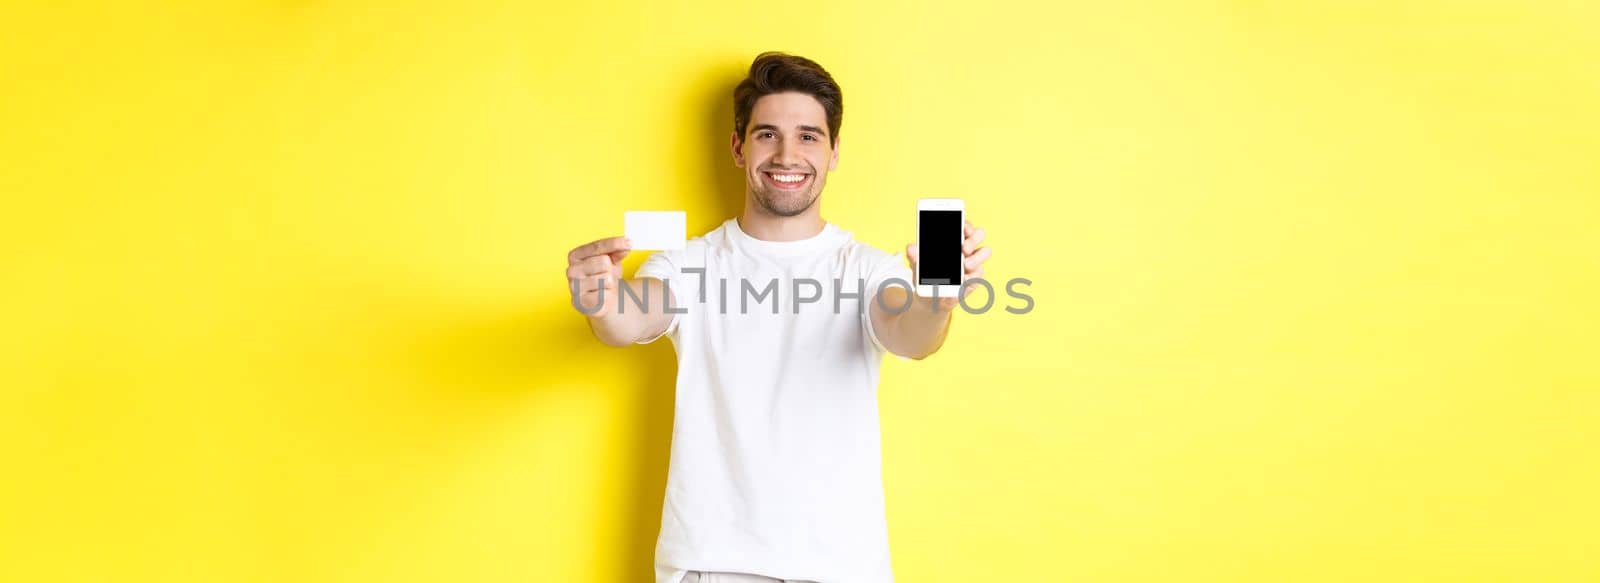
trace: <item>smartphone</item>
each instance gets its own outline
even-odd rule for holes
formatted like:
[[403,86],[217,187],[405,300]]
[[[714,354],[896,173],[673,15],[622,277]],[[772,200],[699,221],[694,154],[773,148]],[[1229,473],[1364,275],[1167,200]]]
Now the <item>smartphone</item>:
[[915,275],[917,294],[925,297],[958,298],[964,274],[962,247],[964,240],[965,208],[962,199],[944,198],[927,198],[918,200],[918,233],[919,259]]

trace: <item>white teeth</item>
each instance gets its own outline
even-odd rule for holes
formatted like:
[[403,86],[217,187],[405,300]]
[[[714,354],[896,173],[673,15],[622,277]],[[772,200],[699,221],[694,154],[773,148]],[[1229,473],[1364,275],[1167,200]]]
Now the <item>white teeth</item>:
[[806,175],[791,175],[769,174],[775,181],[786,183],[793,183],[803,181]]

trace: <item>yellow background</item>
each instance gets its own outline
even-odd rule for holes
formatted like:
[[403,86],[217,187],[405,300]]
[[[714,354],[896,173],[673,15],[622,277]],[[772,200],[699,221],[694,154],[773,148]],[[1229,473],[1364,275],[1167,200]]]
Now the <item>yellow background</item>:
[[893,560],[899,581],[1592,581],[1600,579],[1600,233],[1600,10],[1585,2],[1262,2],[1042,5],[820,2],[720,4],[288,1],[161,3],[8,2],[0,12],[0,191],[4,192],[0,433],[0,581],[648,581],[671,434],[673,360],[669,344],[619,350],[601,347],[566,301],[563,254],[574,245],[619,232],[623,210],[686,208],[696,234],[738,211],[740,179],[726,153],[731,88],[757,51],[779,48],[815,58],[833,72],[847,96],[840,166],[826,187],[824,216],[893,251],[910,240],[917,196],[961,196],[995,248],[990,278],[1030,277],[1036,311],[961,318],[943,352],[923,362],[886,361],[880,393]]

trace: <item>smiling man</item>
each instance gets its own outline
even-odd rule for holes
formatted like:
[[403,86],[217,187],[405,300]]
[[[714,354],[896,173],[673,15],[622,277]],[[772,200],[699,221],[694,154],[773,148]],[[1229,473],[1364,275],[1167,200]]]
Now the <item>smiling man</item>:
[[[628,240],[616,236],[582,245],[569,253],[567,274],[574,304],[586,316],[595,335],[608,345],[623,346],[670,337],[678,356],[675,416],[668,477],[656,555],[656,583],[815,581],[819,583],[884,583],[892,581],[881,472],[880,433],[876,394],[880,362],[885,352],[919,360],[937,351],[945,339],[957,299],[923,299],[907,292],[919,250],[908,244],[905,259],[866,245],[821,216],[821,197],[828,173],[838,166],[843,94],[830,75],[812,60],[779,53],[759,55],[734,93],[735,116],[730,142],[733,161],[747,176],[743,214],[688,242],[686,249],[652,254],[632,279],[621,280],[620,262],[630,251]],[[983,230],[965,226],[965,277],[978,278],[991,251],[980,247]],[[649,302],[645,310],[623,304],[622,286],[672,303]]]

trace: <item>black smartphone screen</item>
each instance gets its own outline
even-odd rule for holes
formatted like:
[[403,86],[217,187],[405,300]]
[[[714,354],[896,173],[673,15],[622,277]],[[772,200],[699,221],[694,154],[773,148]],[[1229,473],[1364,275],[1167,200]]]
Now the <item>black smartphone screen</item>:
[[963,241],[962,212],[958,210],[919,210],[919,260],[918,285],[960,285],[962,276],[962,256],[961,248]]

